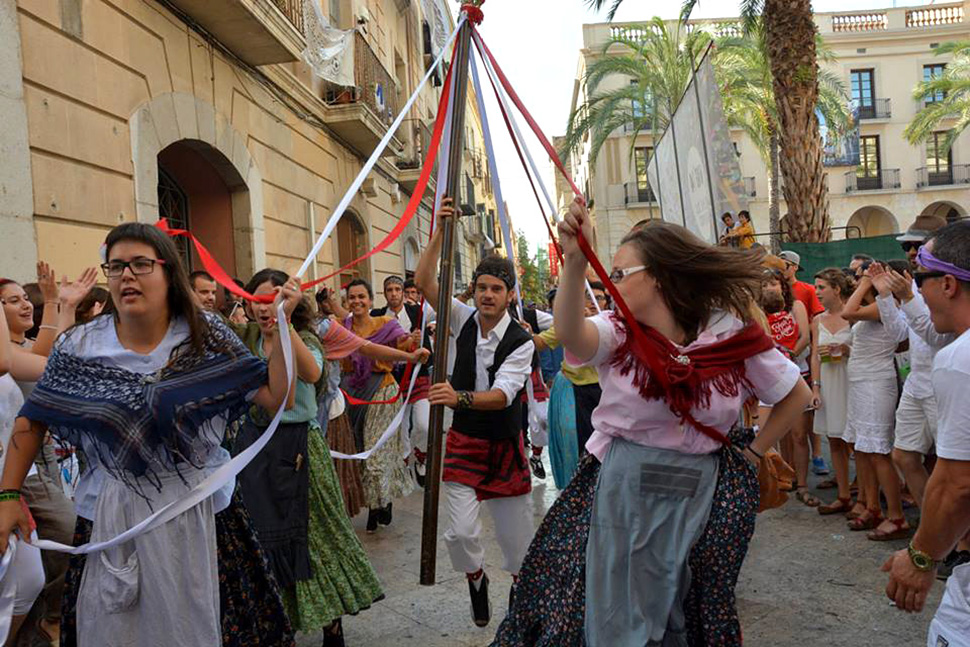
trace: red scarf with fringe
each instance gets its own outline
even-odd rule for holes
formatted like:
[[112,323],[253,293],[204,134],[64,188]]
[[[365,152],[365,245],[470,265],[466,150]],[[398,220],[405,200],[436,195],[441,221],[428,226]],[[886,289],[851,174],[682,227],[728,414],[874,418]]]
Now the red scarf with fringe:
[[[723,340],[684,352],[653,328],[639,325],[642,335],[634,336],[627,321],[617,316],[613,319],[617,331],[624,336],[624,341],[615,352],[610,364],[624,376],[633,373],[633,383],[645,399],[664,399],[671,410],[680,420],[722,444],[728,444],[728,438],[718,430],[700,422],[690,413],[693,408],[709,408],[713,388],[724,397],[738,397],[742,388],[751,386],[745,375],[745,360],[775,347],[774,342],[757,323],[752,322],[736,334]],[[638,338],[645,343],[639,344],[634,341]]]

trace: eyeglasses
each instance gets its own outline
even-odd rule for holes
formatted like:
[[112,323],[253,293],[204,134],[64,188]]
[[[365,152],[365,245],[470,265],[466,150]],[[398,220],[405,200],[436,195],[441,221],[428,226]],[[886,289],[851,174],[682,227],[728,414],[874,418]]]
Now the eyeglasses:
[[101,267],[106,277],[111,278],[117,278],[122,276],[127,267],[133,275],[147,275],[152,273],[156,264],[165,264],[164,259],[137,258],[127,262],[123,261],[112,261],[102,264]]
[[947,273],[940,271],[919,271],[912,274],[913,279],[918,289],[922,287],[924,281],[931,278],[937,278],[945,276]]
[[914,250],[919,250],[923,243],[911,241],[907,241],[900,244],[903,251],[907,253]]
[[641,265],[627,268],[620,268],[613,270],[609,276],[610,281],[614,284],[618,284],[626,277],[632,274],[647,270],[646,266]]

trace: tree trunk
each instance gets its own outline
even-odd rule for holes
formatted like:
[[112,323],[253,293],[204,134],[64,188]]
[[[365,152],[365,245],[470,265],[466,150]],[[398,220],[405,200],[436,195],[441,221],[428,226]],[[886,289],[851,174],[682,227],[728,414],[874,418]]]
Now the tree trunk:
[[776,127],[771,127],[771,132],[769,140],[769,157],[770,161],[769,170],[769,230],[771,235],[770,242],[771,253],[777,255],[781,250],[781,234],[779,201],[780,195],[780,182],[781,178],[779,164],[779,139]]
[[774,92],[780,123],[780,168],[785,181],[784,194],[789,214],[789,230],[794,241],[805,242],[825,242],[830,236],[826,175],[824,171],[822,147],[815,110],[818,96],[816,50],[816,32],[810,0],[765,0],[763,17]]

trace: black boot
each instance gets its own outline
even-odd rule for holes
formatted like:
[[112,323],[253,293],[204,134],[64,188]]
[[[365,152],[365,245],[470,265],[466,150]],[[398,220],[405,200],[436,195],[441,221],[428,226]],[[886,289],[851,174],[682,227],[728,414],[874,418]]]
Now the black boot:
[[385,507],[380,510],[379,516],[378,520],[381,525],[388,526],[392,523],[392,503],[388,503]]
[[480,627],[484,627],[489,624],[491,615],[491,604],[489,599],[488,588],[489,581],[487,575],[483,573],[478,580],[473,580],[469,578],[468,583],[471,602],[471,608],[473,621],[476,626]]
[[381,508],[368,508],[368,517],[366,527],[366,533],[375,533],[378,527],[378,523],[383,511]]
[[323,647],[345,647],[345,643],[342,628],[342,622],[339,618],[331,626],[324,629],[323,636]]

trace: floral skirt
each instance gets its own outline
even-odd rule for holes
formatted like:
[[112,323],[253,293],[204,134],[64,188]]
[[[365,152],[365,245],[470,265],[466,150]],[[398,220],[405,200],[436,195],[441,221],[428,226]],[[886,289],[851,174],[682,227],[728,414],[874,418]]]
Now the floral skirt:
[[[384,446],[364,462],[362,477],[365,504],[368,508],[375,509],[384,507],[395,499],[403,498],[412,492],[415,484],[408,471],[404,460],[409,448],[403,429],[399,429]],[[364,419],[363,438],[365,450],[373,447],[392,421],[401,403],[366,405],[366,415]],[[370,399],[378,401],[388,400],[394,397],[398,390],[397,384],[391,383],[378,389]]]
[[[228,507],[215,515],[217,546],[222,633],[222,647],[295,647],[294,633],[284,609],[279,588],[256,538],[255,530],[237,494]],[[60,643],[62,647],[77,647],[77,626],[76,609],[86,557],[82,555],[72,555],[66,576],[62,610]],[[80,545],[89,542],[93,525],[91,521],[78,516],[73,545]]]
[[[333,464],[340,484],[347,515],[351,518],[355,517],[364,506],[364,492],[362,482],[362,476],[363,460],[333,459]],[[345,412],[328,422],[326,435],[329,449],[348,455],[357,454],[357,447],[347,414]]]
[[[588,455],[580,460],[576,474],[549,511],[535,535],[520,572],[514,602],[496,635],[491,647],[584,647],[586,545],[588,540],[592,505],[597,485],[600,463]],[[694,647],[742,645],[741,629],[736,610],[734,588],[754,529],[759,497],[757,470],[734,448],[721,449],[717,484],[707,526],[690,553],[691,583],[684,606],[688,644]],[[744,447],[754,437],[750,430],[733,429],[728,436],[736,446]]]
[[344,615],[354,614],[368,607],[383,596],[379,580],[347,516],[339,482],[327,447],[318,429],[311,428],[308,444],[310,480],[309,505],[309,543],[313,576],[310,580],[298,582],[283,593],[287,611],[295,629],[304,632],[319,631]]

